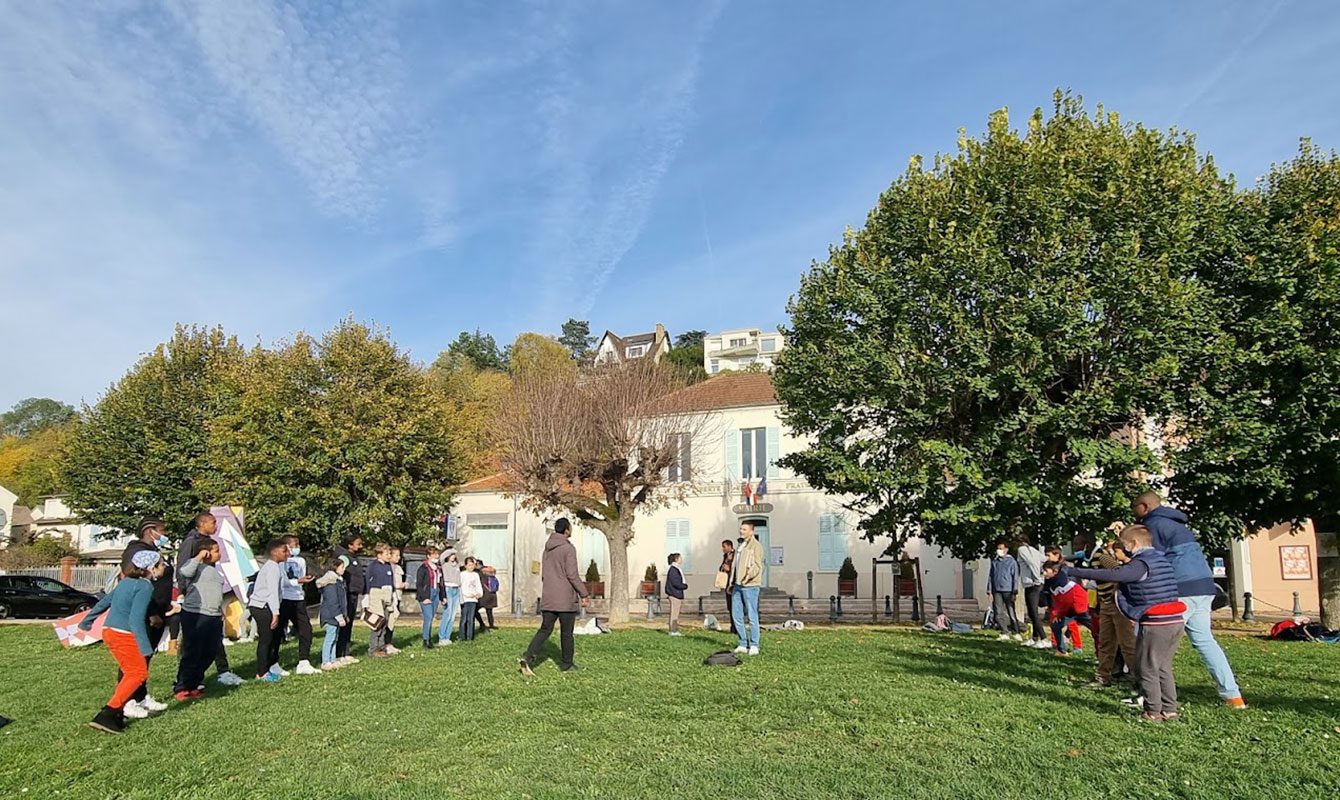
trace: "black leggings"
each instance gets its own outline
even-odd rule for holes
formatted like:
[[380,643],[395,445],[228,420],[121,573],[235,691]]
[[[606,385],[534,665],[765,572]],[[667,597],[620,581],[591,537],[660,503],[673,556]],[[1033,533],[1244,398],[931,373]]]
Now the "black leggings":
[[268,607],[251,607],[249,611],[256,622],[258,630],[256,657],[256,678],[264,677],[273,665],[278,664],[280,638],[278,628],[271,629],[271,623],[274,616]]
[[1032,638],[1036,640],[1045,640],[1046,635],[1041,608],[1042,585],[1024,587],[1025,603],[1032,630]]
[[291,600],[285,599],[281,601],[279,630],[287,630],[287,626],[291,623],[295,625],[297,630],[299,657],[299,661],[309,661],[313,636],[310,618],[307,607],[303,600]]
[[359,595],[351,592],[347,594],[345,625],[339,628],[336,646],[336,657],[340,659],[349,655],[354,622],[358,615]]

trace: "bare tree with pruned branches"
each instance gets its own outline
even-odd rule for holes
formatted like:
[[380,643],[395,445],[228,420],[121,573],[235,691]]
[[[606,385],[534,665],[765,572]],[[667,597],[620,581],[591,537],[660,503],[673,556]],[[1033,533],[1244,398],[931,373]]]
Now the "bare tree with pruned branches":
[[579,374],[552,371],[518,377],[499,420],[499,439],[503,444],[502,464],[510,491],[520,495],[528,509],[571,513],[583,525],[601,531],[607,539],[610,562],[610,621],[626,622],[629,612],[628,550],[638,512],[682,501],[694,489],[694,450],[705,444],[715,424],[713,414],[693,411],[678,402],[677,395],[689,382],[673,368],[642,360],[598,366]]

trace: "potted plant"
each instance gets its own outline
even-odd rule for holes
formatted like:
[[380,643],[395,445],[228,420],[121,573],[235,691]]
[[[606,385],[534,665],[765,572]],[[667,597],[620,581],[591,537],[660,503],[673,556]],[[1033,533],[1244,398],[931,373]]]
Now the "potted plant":
[[644,577],[640,587],[642,597],[654,596],[660,594],[660,587],[657,568],[654,564],[649,564],[644,574]]
[[855,597],[857,594],[858,573],[851,558],[847,557],[842,564],[838,573],[838,590],[839,596],[848,596]]
[[585,574],[585,580],[588,591],[591,597],[599,597],[603,598],[605,594],[604,582],[602,581],[596,561],[592,559],[589,564]]

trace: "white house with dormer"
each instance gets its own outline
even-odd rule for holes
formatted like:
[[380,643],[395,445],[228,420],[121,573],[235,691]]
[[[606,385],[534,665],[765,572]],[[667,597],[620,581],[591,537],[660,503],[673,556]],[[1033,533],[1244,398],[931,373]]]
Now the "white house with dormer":
[[658,323],[651,332],[620,336],[607,329],[598,342],[595,351],[594,360],[595,364],[628,362],[649,358],[657,362],[671,350],[670,334],[664,326]]
[[776,356],[785,348],[785,339],[778,331],[767,331],[756,328],[743,328],[724,331],[704,337],[704,369],[710,376],[723,372],[747,369],[756,365],[766,370],[771,370]]
[[[735,540],[741,521],[753,521],[768,558],[764,577],[766,586],[805,599],[813,572],[814,596],[823,600],[837,592],[837,573],[846,557],[851,557],[859,573],[859,597],[871,597],[871,559],[882,555],[886,544],[866,542],[857,529],[858,515],[844,506],[844,499],[821,492],[777,463],[781,457],[806,445],[782,424],[779,405],[769,373],[735,372],[717,376],[680,392],[675,405],[687,412],[712,415],[707,441],[684,442],[682,461],[669,477],[687,484],[685,501],[640,515],[629,553],[630,584],[635,592],[648,564],[656,564],[659,576],[665,576],[667,554],[682,552],[690,599],[711,593],[724,539]],[[515,580],[516,594],[529,608],[539,593],[539,565],[550,520],[528,511],[504,491],[503,475],[495,475],[463,485],[454,506],[461,553],[478,555],[497,568],[504,587],[501,602],[505,609]],[[949,557],[915,539],[907,548],[908,556],[921,558],[923,590],[930,603],[938,593],[948,599],[973,598],[974,566]],[[605,538],[601,532],[576,526],[573,537],[583,572],[593,559],[602,575],[608,577],[609,561]],[[878,598],[893,592],[893,566],[876,569]],[[749,503],[743,498],[746,483],[753,492],[766,479],[766,495]]]

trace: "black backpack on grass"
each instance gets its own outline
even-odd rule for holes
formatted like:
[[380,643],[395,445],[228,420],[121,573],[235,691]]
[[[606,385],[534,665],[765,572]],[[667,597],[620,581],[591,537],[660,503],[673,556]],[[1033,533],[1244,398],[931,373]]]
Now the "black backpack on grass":
[[704,659],[704,665],[711,666],[720,666],[733,667],[738,666],[743,662],[731,651],[723,651],[715,652]]

